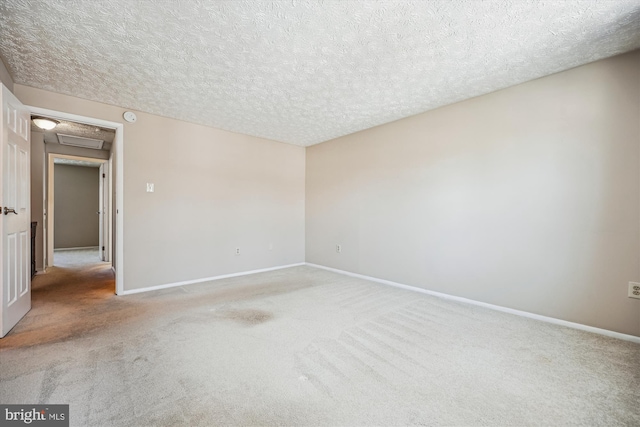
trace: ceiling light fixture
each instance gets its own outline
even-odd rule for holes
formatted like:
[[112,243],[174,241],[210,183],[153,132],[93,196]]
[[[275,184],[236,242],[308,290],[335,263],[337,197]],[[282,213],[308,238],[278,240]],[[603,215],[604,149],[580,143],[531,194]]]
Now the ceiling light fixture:
[[32,120],[35,125],[40,128],[44,130],[50,130],[57,126],[60,122],[52,119],[41,117],[33,117]]

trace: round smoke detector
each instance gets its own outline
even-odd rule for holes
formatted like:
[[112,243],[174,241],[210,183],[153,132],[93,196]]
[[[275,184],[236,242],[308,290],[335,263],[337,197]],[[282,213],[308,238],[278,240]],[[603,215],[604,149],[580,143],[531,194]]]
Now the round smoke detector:
[[132,123],[136,122],[137,118],[136,114],[130,111],[128,111],[123,114],[123,117],[127,122]]

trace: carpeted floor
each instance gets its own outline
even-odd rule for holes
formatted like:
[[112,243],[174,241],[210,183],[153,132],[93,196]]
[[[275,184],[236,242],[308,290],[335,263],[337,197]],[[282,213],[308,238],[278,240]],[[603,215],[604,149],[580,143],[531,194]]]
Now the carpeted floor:
[[96,264],[101,262],[100,257],[100,253],[98,247],[92,248],[54,250],[54,260],[53,264],[57,267],[62,267],[75,268],[82,267],[89,264]]
[[57,267],[33,280],[33,310],[0,344],[0,403],[70,403],[71,426],[215,425],[484,425],[495,426],[640,425],[640,345],[397,289],[309,267],[301,267],[122,297],[113,296],[113,275],[107,264],[94,264],[83,267]]

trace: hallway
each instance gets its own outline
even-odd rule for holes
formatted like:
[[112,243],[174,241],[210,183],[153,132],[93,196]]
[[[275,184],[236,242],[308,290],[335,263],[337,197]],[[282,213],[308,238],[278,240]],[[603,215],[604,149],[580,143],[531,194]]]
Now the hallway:
[[55,267],[49,267],[46,273],[37,274],[32,281],[32,309],[0,343],[0,349],[28,347],[38,344],[57,342],[100,327],[107,319],[113,304],[119,304],[115,295],[114,274],[109,263],[99,261],[97,249],[60,251],[55,253]]

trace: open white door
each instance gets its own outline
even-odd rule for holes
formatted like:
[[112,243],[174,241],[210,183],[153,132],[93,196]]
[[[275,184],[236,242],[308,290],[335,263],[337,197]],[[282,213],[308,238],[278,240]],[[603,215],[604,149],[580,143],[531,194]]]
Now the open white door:
[[0,272],[2,273],[0,331],[3,338],[31,308],[30,237],[30,113],[6,87],[2,85],[1,99],[2,115],[0,134],[2,146],[0,161],[0,203],[1,209],[0,232],[2,240],[0,256]]

